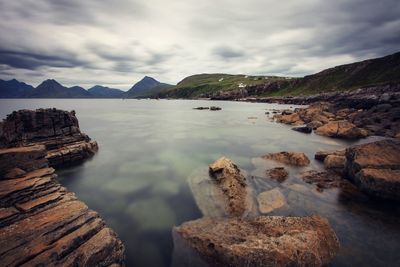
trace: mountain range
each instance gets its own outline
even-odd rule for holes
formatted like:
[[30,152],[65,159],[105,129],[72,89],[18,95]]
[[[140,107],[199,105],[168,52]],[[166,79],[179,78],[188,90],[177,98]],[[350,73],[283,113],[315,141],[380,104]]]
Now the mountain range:
[[140,81],[133,85],[131,89],[126,92],[119,89],[111,88],[99,85],[96,85],[87,90],[79,86],[67,87],[52,79],[45,80],[35,88],[32,86],[14,79],[8,81],[0,80],[0,98],[136,98],[145,97],[166,90],[173,86],[168,84],[159,82],[153,78],[146,76]]
[[336,91],[353,90],[364,87],[371,87],[385,85],[400,85],[400,51],[387,56],[333,67],[314,74],[302,77],[258,76],[223,74],[219,73],[213,74],[199,74],[186,77],[176,85],[171,85],[157,81],[153,78],[146,76],[126,92],[121,90],[97,85],[87,90],[78,86],[66,87],[54,80],[46,80],[35,88],[32,86],[14,79],[8,81],[0,80],[0,98],[144,98],[148,97],[155,98],[203,98],[230,99],[251,96],[286,96],[309,95]]

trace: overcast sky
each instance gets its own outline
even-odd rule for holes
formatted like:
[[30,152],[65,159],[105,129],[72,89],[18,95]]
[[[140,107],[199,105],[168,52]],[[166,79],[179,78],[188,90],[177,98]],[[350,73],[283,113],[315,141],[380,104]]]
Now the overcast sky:
[[298,76],[309,74],[337,65],[389,54],[400,50],[400,0],[283,0],[279,1],[259,0],[122,0],[0,0],[0,79],[16,78],[36,86],[44,79],[53,78],[68,86],[80,85],[86,88],[97,84],[126,89],[145,75],[151,76],[161,81],[175,83],[187,76],[198,73],[232,73]]

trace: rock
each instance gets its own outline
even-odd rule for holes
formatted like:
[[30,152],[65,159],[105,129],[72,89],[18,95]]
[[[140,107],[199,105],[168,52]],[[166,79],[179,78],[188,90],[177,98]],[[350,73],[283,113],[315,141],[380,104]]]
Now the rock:
[[248,190],[246,182],[246,178],[242,175],[239,168],[230,160],[224,157],[222,157],[213,163],[209,165],[209,171],[210,177],[214,180],[218,187],[221,191],[221,196],[223,200],[219,202],[224,206],[224,210],[226,211],[227,215],[234,216],[240,216],[244,214],[251,204],[249,202]]
[[293,127],[292,130],[297,131],[303,133],[311,133],[313,129],[311,127],[307,126],[300,126],[298,127]]
[[[40,166],[28,161],[45,161],[44,146],[40,150],[40,154],[35,150],[39,146],[2,149],[0,160],[0,166],[6,166],[8,159],[18,151],[17,158],[27,160],[21,164],[25,170],[30,169],[24,175],[22,170],[12,179],[0,180],[0,255],[0,266],[107,266],[112,265],[121,267],[124,263],[124,247],[116,235],[95,212],[91,210],[82,202],[78,200],[73,193],[69,192],[55,180],[56,175],[54,169]],[[16,161],[12,167],[21,169],[18,163],[22,161]],[[32,170],[35,166],[39,169]]]
[[345,172],[348,178],[352,180],[360,189],[372,195],[379,197],[397,200],[400,200],[400,141],[395,139],[388,139],[371,143],[359,145],[351,147],[346,150],[346,163]]
[[290,115],[276,115],[275,118],[276,118],[278,122],[288,124],[292,124],[298,122],[296,121],[300,121],[300,118],[298,114],[296,113],[294,113]]
[[324,125],[325,124],[319,121],[315,121],[315,120],[307,124],[307,126],[313,129],[314,130]]
[[192,109],[199,110],[208,110],[211,108],[207,107],[197,107]]
[[329,155],[345,156],[345,150],[338,150],[336,151],[320,151],[316,152],[315,156],[314,157],[316,160],[324,162],[325,158]]
[[11,179],[20,177],[26,174],[27,173],[23,170],[19,168],[14,168],[10,170],[4,175],[4,179]]
[[357,188],[347,180],[342,178],[341,175],[331,171],[326,171],[318,172],[320,171],[311,170],[300,174],[300,178],[305,182],[311,184],[315,184],[318,191],[322,191],[325,189],[335,188],[339,188],[343,190],[347,193],[352,195],[359,194]]
[[98,151],[98,146],[95,141],[91,141],[89,137],[80,131],[79,124],[74,111],[69,112],[55,109],[39,109],[34,111],[28,110],[22,110],[11,113],[1,124],[2,128],[0,136],[0,147],[6,148],[8,147],[41,145],[45,147],[50,166],[55,167],[76,164],[94,155]]
[[281,193],[279,189],[276,188],[271,190],[260,193],[257,197],[258,205],[259,209],[261,213],[266,214],[271,212],[276,209],[283,207],[286,203],[284,195]]
[[220,107],[212,106],[210,108],[211,111],[217,111],[222,109]]
[[325,158],[324,163],[324,167],[327,169],[335,170],[339,172],[339,173],[343,172],[345,167],[346,161],[346,157],[341,155],[329,155]]
[[330,122],[316,129],[315,133],[319,135],[333,137],[337,138],[352,139],[364,138],[364,137],[368,136],[368,132],[365,130],[357,127],[353,124],[347,121],[337,121],[333,122]]
[[288,109],[286,109],[282,111],[282,115],[292,115],[294,112],[295,111]]
[[267,176],[268,176],[272,179],[273,179],[279,182],[283,182],[288,176],[288,172],[286,171],[284,167],[277,167],[272,169],[271,169],[267,171]]
[[[203,218],[198,220],[187,222],[173,229],[174,241],[176,236],[184,240],[187,246],[199,254],[204,261],[210,266],[303,266],[325,266],[333,259],[339,248],[338,239],[326,219],[316,216],[302,218],[298,217],[262,216],[250,219],[242,219],[238,218],[224,219]],[[187,258],[186,263],[190,263],[193,259]],[[186,252],[182,257],[188,257]]]
[[268,159],[295,166],[306,166],[310,164],[310,160],[308,158],[304,153],[300,152],[280,152],[278,153],[271,153],[264,156],[263,157],[264,159]]

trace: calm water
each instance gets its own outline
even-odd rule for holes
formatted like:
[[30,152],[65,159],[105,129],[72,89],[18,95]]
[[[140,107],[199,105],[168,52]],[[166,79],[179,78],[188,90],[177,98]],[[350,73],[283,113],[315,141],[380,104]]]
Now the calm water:
[[[265,114],[266,109],[284,107],[277,105],[228,102],[151,100],[0,100],[0,114],[3,119],[12,110],[54,107],[67,110],[76,110],[82,131],[99,142],[100,151],[94,158],[79,166],[58,171],[60,181],[93,209],[97,211],[118,234],[126,246],[127,266],[170,266],[172,257],[173,247],[171,227],[202,216],[189,186],[189,178],[202,172],[209,164],[223,155],[230,158],[253,178],[256,193],[278,186],[286,197],[287,205],[272,214],[283,215],[299,215],[320,214],[328,218],[341,241],[341,249],[331,266],[400,266],[400,213],[398,205],[370,200],[362,196],[355,197],[344,194],[338,189],[331,189],[320,192],[316,191],[314,185],[305,184],[296,177],[296,173],[312,168],[322,168],[315,160],[309,168],[291,169],[290,178],[280,185],[262,178],[269,165],[258,157],[267,153],[288,150],[305,152],[311,159],[316,151],[324,149],[339,149],[351,144],[314,135],[307,135],[292,131],[287,126],[270,122]],[[218,105],[224,109],[216,112],[193,110],[192,107]]]

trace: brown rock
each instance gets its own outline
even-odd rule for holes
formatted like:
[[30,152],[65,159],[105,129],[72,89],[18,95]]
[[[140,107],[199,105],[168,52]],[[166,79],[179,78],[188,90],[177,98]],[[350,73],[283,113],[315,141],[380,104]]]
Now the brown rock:
[[19,168],[14,168],[10,170],[4,175],[4,179],[10,179],[17,178],[22,176],[27,173],[23,170]]
[[319,121],[314,120],[307,124],[307,126],[313,129],[314,130],[324,125],[325,124]]
[[[219,219],[203,218],[198,220],[187,222],[173,229],[175,241],[178,237],[183,239],[187,245],[196,252],[211,266],[292,266],[324,266],[332,260],[340,247],[336,236],[326,219],[318,216],[300,218],[296,217],[261,216],[253,219],[240,219],[236,218],[226,219]],[[187,259],[187,263],[191,263],[191,259]]]
[[353,194],[358,193],[356,187],[347,180],[343,179],[340,175],[334,172],[330,171],[326,171],[320,172],[313,170],[307,171],[301,174],[299,177],[307,183],[316,185],[318,191],[322,191],[325,189],[334,188],[338,188],[342,189],[347,192]]
[[294,114],[287,115],[283,115],[275,116],[278,122],[288,124],[292,124],[298,122],[296,121],[300,121],[300,118],[298,114],[296,113],[292,113]]
[[320,151],[316,152],[315,156],[314,157],[316,160],[321,161],[323,162],[328,155],[344,156],[345,156],[345,150],[338,150],[334,151]]
[[347,121],[338,121],[334,122],[330,122],[316,129],[315,133],[319,135],[338,138],[351,139],[363,138],[367,136],[368,132],[365,130],[357,127],[353,124]]
[[271,153],[264,156],[263,157],[264,159],[268,159],[295,166],[306,166],[310,164],[310,162],[308,158],[304,153],[300,152],[280,152],[278,153]]
[[395,139],[389,139],[376,142],[349,147],[346,151],[346,166],[345,170],[347,177],[351,179],[360,189],[375,196],[392,199],[400,200],[400,141]]
[[246,178],[242,175],[239,168],[230,160],[224,157],[222,157],[213,163],[209,165],[209,172],[212,179],[217,183],[218,187],[222,190],[222,194],[221,194],[224,199],[221,203],[225,206],[225,209],[228,215],[235,216],[239,216],[243,215],[249,206],[248,201],[248,191],[246,182]]
[[339,172],[343,172],[345,167],[346,161],[346,157],[341,155],[329,155],[325,158],[324,162],[324,165],[326,169],[330,169],[335,170]]
[[276,188],[271,190],[260,193],[257,197],[258,205],[259,209],[261,213],[266,214],[271,212],[276,209],[278,209],[282,207],[286,204],[285,198],[284,196],[279,189]]
[[288,172],[286,171],[284,167],[277,167],[272,169],[271,169],[267,171],[267,174],[270,178],[275,180],[279,182],[283,182],[287,177],[288,176]]

